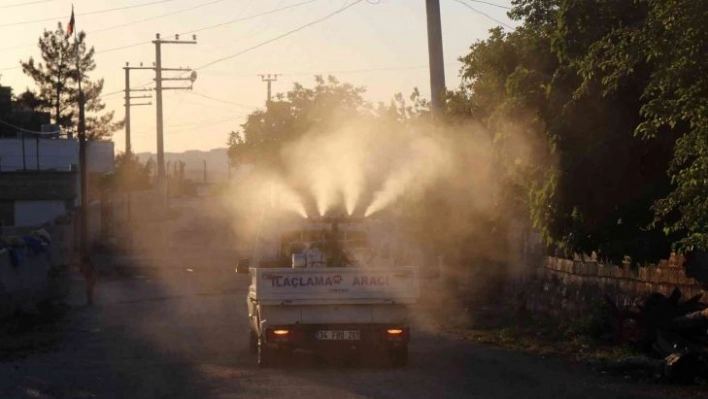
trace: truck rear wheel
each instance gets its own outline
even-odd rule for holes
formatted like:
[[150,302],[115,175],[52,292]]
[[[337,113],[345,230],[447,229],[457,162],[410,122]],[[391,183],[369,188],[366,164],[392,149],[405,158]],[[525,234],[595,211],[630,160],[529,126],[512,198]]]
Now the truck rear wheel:
[[405,367],[408,362],[408,347],[406,346],[396,348],[391,348],[389,351],[389,358],[391,366],[396,367]]

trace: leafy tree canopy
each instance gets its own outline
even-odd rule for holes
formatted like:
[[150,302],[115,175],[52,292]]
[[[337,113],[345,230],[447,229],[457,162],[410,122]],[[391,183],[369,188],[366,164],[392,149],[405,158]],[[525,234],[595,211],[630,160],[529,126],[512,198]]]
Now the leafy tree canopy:
[[608,96],[620,91],[630,83],[639,80],[643,82],[634,95],[642,100],[639,112],[641,119],[633,131],[637,136],[654,140],[675,141],[675,149],[668,170],[672,184],[672,191],[663,196],[654,205],[656,226],[664,226],[665,233],[679,236],[678,247],[684,250],[708,250],[708,148],[707,144],[708,134],[708,67],[704,61],[708,55],[708,33],[705,29],[705,17],[708,13],[708,2],[685,0],[671,2],[656,0],[623,1],[624,17],[616,19],[609,30],[588,48],[588,52],[577,60],[583,80],[583,89],[592,81],[600,81],[603,93]]
[[[611,92],[603,87],[610,81],[588,70],[586,56],[619,26],[642,23],[642,7],[632,0],[611,0],[592,2],[577,0],[514,0],[510,17],[523,21],[523,25],[510,33],[498,28],[490,31],[490,37],[471,46],[470,53],[462,58],[463,87],[450,93],[450,115],[458,117],[466,115],[483,123],[494,137],[495,147],[513,189],[506,192],[506,204],[521,204],[517,209],[521,217],[524,213],[541,233],[547,243],[568,253],[598,251],[604,256],[617,260],[628,254],[640,259],[651,259],[667,255],[669,240],[659,228],[648,228],[654,217],[651,208],[655,201],[668,193],[670,180],[666,174],[673,146],[673,139],[644,140],[631,134],[642,122],[643,90],[651,79],[642,68],[637,68],[631,79],[626,79]],[[514,151],[520,142],[532,156],[523,157]]]
[[332,76],[325,78],[317,75],[314,88],[308,88],[298,83],[294,84],[293,89],[285,94],[280,94],[272,101],[268,103],[266,109],[256,110],[249,115],[241,130],[230,133],[228,142],[229,146],[229,154],[234,164],[254,164],[259,166],[276,168],[280,167],[280,152],[283,147],[315,129],[325,129],[348,117],[363,114],[370,111],[371,106],[365,102],[362,96],[364,89],[340,82]]
[[36,61],[32,56],[26,61],[21,61],[23,72],[33,79],[37,88],[36,93],[23,94],[26,100],[37,100],[29,103],[39,110],[50,112],[55,122],[66,129],[78,125],[78,83],[81,78],[85,101],[87,138],[93,140],[105,139],[122,126],[122,122],[113,122],[114,112],[103,112],[106,106],[100,98],[104,83],[103,78],[92,82],[87,75],[96,68],[94,47],[88,48],[85,41],[87,35],[82,31],[78,33],[75,40],[67,36],[61,22],[54,31],[45,30],[38,42],[41,54],[41,61]]

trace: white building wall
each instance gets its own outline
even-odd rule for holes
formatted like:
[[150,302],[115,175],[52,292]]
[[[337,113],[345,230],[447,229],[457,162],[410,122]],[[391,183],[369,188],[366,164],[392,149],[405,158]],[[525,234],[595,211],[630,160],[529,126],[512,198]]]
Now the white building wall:
[[14,202],[15,218],[15,226],[21,227],[28,226],[36,226],[55,219],[67,212],[65,201],[61,200],[19,200]]

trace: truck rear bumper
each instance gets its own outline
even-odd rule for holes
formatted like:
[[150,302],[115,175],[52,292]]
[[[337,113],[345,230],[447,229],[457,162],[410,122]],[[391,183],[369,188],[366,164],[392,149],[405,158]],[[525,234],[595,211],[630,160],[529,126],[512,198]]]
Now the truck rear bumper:
[[367,324],[338,324],[316,325],[297,325],[268,326],[264,331],[265,343],[270,347],[285,349],[297,349],[309,351],[320,351],[349,349],[353,350],[378,348],[386,349],[406,347],[409,340],[409,328],[405,326],[395,325]]

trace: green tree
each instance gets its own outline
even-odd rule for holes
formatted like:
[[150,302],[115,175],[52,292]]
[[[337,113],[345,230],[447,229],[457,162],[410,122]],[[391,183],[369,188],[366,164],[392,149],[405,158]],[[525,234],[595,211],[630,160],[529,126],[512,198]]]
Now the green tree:
[[16,96],[15,100],[17,105],[22,108],[29,110],[36,111],[40,110],[42,107],[42,101],[37,97],[36,93],[30,90],[31,89],[27,89],[20,94]]
[[[572,221],[591,232],[591,236],[575,236],[576,242],[593,244],[597,242],[603,243],[600,248],[617,260],[625,253],[639,259],[655,259],[667,256],[670,240],[659,228],[648,228],[653,218],[651,207],[655,201],[668,193],[670,180],[666,174],[673,147],[673,139],[667,135],[658,140],[646,140],[631,134],[642,121],[641,110],[644,105],[642,92],[651,79],[644,68],[638,67],[633,77],[624,80],[611,92],[602,88],[608,83],[601,73],[593,73],[587,68],[589,56],[600,43],[607,42],[616,30],[643,23],[643,5],[633,0],[586,2],[575,0],[563,0],[558,10],[556,29],[553,39],[553,47],[566,73],[565,89],[571,96],[564,107],[578,117],[564,120],[574,122],[575,126],[566,124],[561,149],[572,147],[584,149],[579,157],[566,158],[564,170],[576,172],[569,177],[585,183],[590,190],[574,190]],[[625,48],[624,57],[632,57],[632,49]]]
[[[38,42],[41,54],[41,61],[37,62],[32,56],[26,61],[21,61],[23,72],[33,79],[37,87],[36,97],[39,101],[39,108],[51,113],[55,122],[66,129],[78,125],[78,83],[80,77],[85,100],[87,138],[93,140],[105,139],[122,126],[122,122],[113,122],[114,111],[102,113],[106,107],[100,97],[103,89],[103,78],[92,82],[87,75],[96,68],[94,47],[88,48],[85,41],[87,35],[82,31],[77,34],[77,40],[68,37],[61,23],[59,23],[56,30],[51,31],[45,30]],[[79,78],[79,68],[81,73]]]
[[635,135],[654,141],[675,142],[675,148],[668,172],[671,178],[672,190],[655,203],[656,226],[664,226],[665,233],[676,236],[678,247],[683,250],[708,250],[708,158],[708,109],[705,104],[708,97],[708,66],[703,61],[708,53],[708,33],[704,28],[708,7],[706,2],[685,0],[669,2],[656,0],[638,0],[630,3],[635,18],[631,23],[620,21],[591,45],[586,56],[579,61],[584,82],[600,81],[605,94],[610,95],[622,90],[630,82],[640,79],[643,83],[635,95],[642,99],[640,111],[641,120],[634,129]]
[[[511,32],[493,28],[489,39],[473,44],[468,55],[462,57],[463,86],[450,94],[448,114],[453,119],[471,118],[480,122],[489,130],[494,142],[495,159],[506,183],[498,203],[511,207],[519,217],[527,216],[549,244],[568,253],[598,251],[603,255],[619,261],[627,253],[643,260],[664,256],[668,250],[668,240],[660,229],[646,229],[652,220],[651,204],[667,192],[669,181],[665,173],[673,146],[670,140],[645,141],[633,136],[632,132],[641,121],[642,89],[646,83],[646,76],[640,73],[612,93],[602,90],[602,78],[584,75],[584,58],[595,44],[618,26],[641,22],[641,11],[631,0],[588,2],[577,0],[515,0],[510,16],[523,21],[522,26]],[[523,143],[526,153],[518,151],[518,143]]]
[[281,168],[280,152],[283,147],[308,132],[327,129],[350,117],[371,111],[371,105],[365,102],[362,96],[364,89],[340,82],[334,77],[330,76],[326,79],[317,75],[314,88],[308,88],[298,83],[294,84],[293,89],[284,95],[280,94],[263,109],[257,110],[248,115],[246,122],[241,126],[241,130],[228,134],[229,155],[233,164],[252,164],[257,166],[277,169]]

